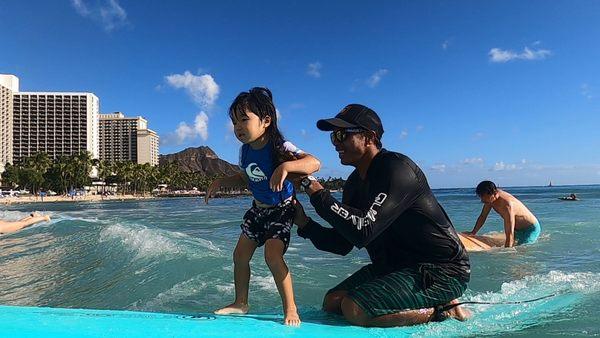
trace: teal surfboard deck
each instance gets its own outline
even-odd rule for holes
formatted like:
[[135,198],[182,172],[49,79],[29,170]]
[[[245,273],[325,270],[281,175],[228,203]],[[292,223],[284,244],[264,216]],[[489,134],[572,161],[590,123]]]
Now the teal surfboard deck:
[[218,316],[211,314],[184,315],[126,311],[49,308],[37,307],[0,306],[0,334],[5,337],[159,337],[240,337],[244,338],[261,337],[329,337],[333,336],[344,337],[397,337],[407,334],[402,328],[392,329],[364,328],[350,326],[341,318],[320,314],[304,316],[300,327],[287,327],[282,324],[282,315],[272,315]]
[[[302,323],[300,327],[289,327],[282,325],[282,315],[255,314],[232,316],[218,316],[211,314],[172,314],[128,311],[50,308],[40,307],[0,306],[0,337],[144,337],[239,337],[243,338],[296,337],[339,337],[350,338],[423,336],[428,337],[473,336],[507,334],[518,332],[552,321],[557,313],[561,313],[581,302],[582,293],[566,293],[538,301],[516,305],[485,305],[471,308],[474,312],[474,317],[465,322],[452,320],[409,327],[387,328],[364,328],[349,325],[341,316],[329,315],[317,309],[306,309],[300,312]],[[513,301],[506,298],[491,301]]]

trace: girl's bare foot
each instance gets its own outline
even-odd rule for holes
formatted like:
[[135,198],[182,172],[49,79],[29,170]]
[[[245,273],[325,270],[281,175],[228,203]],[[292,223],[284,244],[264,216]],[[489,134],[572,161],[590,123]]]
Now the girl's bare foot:
[[301,322],[300,318],[296,310],[294,308],[293,310],[289,310],[285,312],[284,319],[284,325],[293,326],[299,326]]
[[[455,307],[454,307],[446,312],[447,313],[449,317],[456,319],[460,321],[464,321],[470,318],[472,315],[471,311],[464,307],[460,305]],[[448,303],[448,305],[459,303],[457,299],[454,300]]]
[[247,314],[249,309],[249,304],[233,303],[229,305],[215,311],[213,312],[216,314],[222,315],[233,314]]
[[45,219],[45,221],[49,222],[51,219],[49,215],[45,215],[41,216]]

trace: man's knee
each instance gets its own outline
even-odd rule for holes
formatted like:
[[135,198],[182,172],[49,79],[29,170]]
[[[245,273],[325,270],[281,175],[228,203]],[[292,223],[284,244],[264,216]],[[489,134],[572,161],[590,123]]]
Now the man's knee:
[[330,313],[341,314],[341,303],[343,298],[347,295],[347,291],[343,290],[334,291],[330,292],[324,297],[323,304],[323,310]]
[[342,299],[341,306],[341,311],[344,316],[351,324],[359,326],[368,326],[371,318],[352,298],[347,296]]

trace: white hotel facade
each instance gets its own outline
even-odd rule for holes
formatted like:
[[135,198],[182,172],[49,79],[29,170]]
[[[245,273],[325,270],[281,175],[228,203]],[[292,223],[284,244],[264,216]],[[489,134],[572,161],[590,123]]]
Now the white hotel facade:
[[[153,131],[147,128],[147,121],[141,117],[125,118],[121,113],[100,116],[99,98],[90,92],[19,92],[19,79],[14,75],[0,74],[0,176],[7,163],[18,163],[24,158],[44,151],[52,159],[85,151],[89,152],[94,159],[129,160],[135,163],[143,163],[158,164],[159,144],[159,136]],[[100,133],[102,123],[102,136]]]

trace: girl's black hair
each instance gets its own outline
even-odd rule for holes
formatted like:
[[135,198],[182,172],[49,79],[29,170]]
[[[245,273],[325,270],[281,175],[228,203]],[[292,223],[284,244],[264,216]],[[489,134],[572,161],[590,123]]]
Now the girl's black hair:
[[272,121],[266,131],[268,138],[272,145],[272,151],[275,167],[285,161],[295,159],[292,155],[284,152],[283,149],[284,138],[277,125],[277,113],[273,101],[273,97],[271,91],[265,87],[253,87],[247,92],[240,93],[234,100],[229,109],[229,116],[232,121],[241,116],[247,116],[246,110],[255,114],[263,121],[268,115]]

